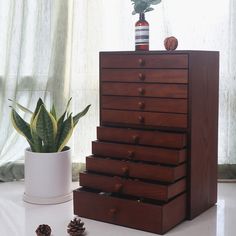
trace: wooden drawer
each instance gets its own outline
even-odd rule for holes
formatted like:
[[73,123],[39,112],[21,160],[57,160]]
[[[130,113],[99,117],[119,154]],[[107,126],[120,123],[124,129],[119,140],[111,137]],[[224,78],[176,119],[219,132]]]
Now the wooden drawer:
[[177,99],[157,98],[153,98],[135,97],[131,97],[111,96],[102,96],[101,99],[101,108],[104,109],[115,109],[122,110],[143,111],[159,112],[176,113],[182,113],[186,114],[187,112],[187,99]]
[[141,198],[146,198],[163,201],[167,201],[179,194],[185,191],[186,187],[186,180],[182,179],[172,184],[165,185],[156,183],[152,183],[141,181],[137,179],[130,179],[118,177],[107,176],[90,173],[84,173],[80,173],[80,186],[86,187],[106,192],[118,193],[128,195],[135,196]]
[[188,82],[188,70],[174,69],[121,69],[105,69],[101,70],[101,81],[103,82],[107,81],[114,82],[136,82],[155,83],[164,83],[187,84]]
[[163,54],[155,55],[139,54],[133,55],[135,54],[102,54],[100,60],[100,64],[101,68],[188,68],[188,55],[186,54],[167,54],[169,55]]
[[151,180],[159,181],[163,182],[172,183],[176,181],[181,178],[185,177],[186,173],[186,163],[178,166],[168,166],[151,164],[147,164],[135,162],[115,160],[96,156],[91,156],[86,158],[86,170],[94,172],[121,176]]
[[139,202],[138,199],[132,198],[127,199],[119,197],[111,196],[97,192],[90,192],[83,189],[78,189],[74,191],[74,214],[79,216],[102,221],[115,224],[147,231],[160,234],[164,233],[185,219],[186,215],[186,194],[181,195],[169,202],[164,204],[160,205],[154,202]]
[[135,144],[146,145],[163,147],[180,149],[185,147],[186,145],[186,135],[185,133],[181,133],[163,132],[155,130],[156,131],[148,131],[135,129],[125,128],[121,128],[101,127],[97,127],[97,139],[101,141],[107,141],[124,143],[131,144]]
[[157,84],[135,83],[118,83],[105,82],[101,83],[101,95],[123,96],[128,96],[128,97],[132,96],[149,97],[171,98],[187,98],[188,92],[187,94],[188,89],[187,85],[181,84]]
[[131,127],[143,127],[141,128],[150,127],[161,127],[182,128],[187,128],[187,114],[165,113],[144,112],[128,111],[112,110],[108,110],[102,109],[101,112],[101,124],[104,125],[117,125],[126,126],[124,125]]
[[184,149],[180,150],[151,147],[132,145],[122,144],[103,142],[92,142],[92,152],[95,156],[96,155],[121,159],[128,159],[138,161],[142,161],[160,163],[164,164],[177,165],[186,161],[186,150]]

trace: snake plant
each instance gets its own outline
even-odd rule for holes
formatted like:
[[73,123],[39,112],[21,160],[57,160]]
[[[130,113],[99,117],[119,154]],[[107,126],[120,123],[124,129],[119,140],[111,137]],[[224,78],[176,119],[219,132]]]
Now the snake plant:
[[[69,106],[71,99],[68,102],[65,110],[63,114],[58,118],[55,107],[53,104],[50,111],[47,110],[45,105],[41,98],[39,98],[34,112],[14,101],[9,99],[15,107],[11,106],[11,120],[14,127],[18,133],[24,136],[27,140],[30,146],[32,152],[42,152],[46,153],[51,152],[58,152],[63,151],[72,134],[74,129],[78,122],[80,118],[84,116],[88,111],[91,105],[89,105],[81,112],[74,116],[68,112]],[[23,111],[31,114],[31,118],[29,123],[24,120],[18,113],[15,108],[18,108]]]

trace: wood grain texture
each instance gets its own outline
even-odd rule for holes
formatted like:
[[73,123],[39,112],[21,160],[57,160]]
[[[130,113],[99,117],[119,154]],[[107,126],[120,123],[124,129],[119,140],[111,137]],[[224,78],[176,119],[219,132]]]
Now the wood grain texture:
[[[217,162],[218,108],[219,66],[219,53],[206,51],[178,51],[173,52],[161,51],[135,52],[100,52],[100,126],[97,130],[99,142],[93,142],[93,155],[86,158],[86,173],[81,173],[81,184],[87,188],[74,191],[74,213],[89,218],[126,226],[161,234],[172,228],[186,217],[192,219],[215,204],[217,199]],[[100,191],[107,192],[113,192],[113,194],[101,194]],[[186,194],[181,193],[186,190]]]
[[172,184],[166,185],[161,185],[163,184],[145,182],[137,179],[131,179],[123,178],[115,176],[107,176],[96,174],[88,173],[82,172],[84,173],[80,173],[80,186],[86,187],[102,191],[103,192],[108,192],[117,193],[134,196],[142,198],[146,198],[163,201],[167,201],[179,194],[185,191],[186,187],[186,180],[182,179]]
[[107,81],[114,82],[133,82],[137,83],[141,82],[150,83],[164,83],[187,84],[188,82],[188,70],[174,69],[125,69],[127,70],[121,69],[103,69],[101,72],[101,81],[103,82]]
[[111,110],[107,110],[103,109],[102,111],[101,109],[101,125],[116,125],[120,124],[121,126],[123,125],[127,125],[130,127],[134,126],[132,127],[136,127],[138,124],[141,128],[150,127],[154,127],[158,128],[161,127],[182,128],[187,128],[187,114],[165,113],[143,112],[129,111]]
[[167,69],[176,68],[188,68],[188,55],[186,54],[171,54],[167,55],[163,54],[162,55],[158,54],[154,55],[149,54],[128,54],[123,53],[119,54],[100,54],[100,66],[103,68],[169,68]]
[[172,183],[186,176],[186,164],[182,164],[178,166],[168,166],[151,164],[147,164],[135,162],[127,161],[115,160],[107,158],[103,158],[98,156],[90,156],[86,158],[86,170],[93,172],[113,175],[144,179],[160,181],[161,182]]
[[116,128],[101,126],[102,127],[97,127],[97,139],[101,141],[108,141],[121,143],[134,144],[153,146],[157,146],[161,147],[181,149],[185,147],[186,145],[186,134],[184,133],[180,133],[166,132],[155,130],[150,131],[134,129],[120,128]]
[[186,203],[186,195],[181,195],[180,197],[184,198],[180,200],[177,203],[173,201],[169,202],[170,203],[165,205],[164,204],[162,213],[163,212],[162,216],[163,222],[162,221],[164,230],[165,229],[169,229],[173,227],[174,224],[175,226],[178,221],[179,223],[179,218],[185,219],[186,213],[186,208],[187,210]]
[[160,163],[164,164],[177,165],[186,161],[186,150],[184,149],[180,150],[160,148],[153,147],[149,147],[133,145],[121,144],[106,142],[101,142],[96,141],[92,142],[92,154],[100,156],[116,158],[121,159],[126,159],[136,161],[140,161]]
[[217,171],[218,119],[218,112],[219,66],[219,54],[216,52],[206,52],[203,54],[195,52],[195,53],[190,54],[189,60],[189,92],[190,96],[189,105],[190,116],[189,117],[189,157],[190,155],[189,164],[189,188],[190,190],[188,198],[189,203],[188,208],[188,217],[191,219],[195,217],[216,203],[217,199]]
[[[158,205],[141,202],[134,200],[123,199],[121,198],[83,191],[82,189],[78,189],[74,191],[74,214],[84,217],[97,220],[138,229],[160,234],[164,233],[185,219],[185,204],[186,194],[181,195],[165,205],[165,206]],[[171,221],[167,222],[166,219],[171,219]],[[163,223],[163,215],[165,220]]]
[[141,111],[158,112],[177,113],[181,113],[186,114],[187,112],[187,106],[188,102],[187,99],[179,99],[157,98],[136,97],[108,96],[101,96],[101,103],[102,109],[113,109],[120,110]]
[[130,96],[151,97],[172,98],[182,98],[186,99],[188,94],[187,85],[183,84],[157,84],[135,83],[118,83],[102,82],[101,85],[101,95],[107,95],[126,96]]

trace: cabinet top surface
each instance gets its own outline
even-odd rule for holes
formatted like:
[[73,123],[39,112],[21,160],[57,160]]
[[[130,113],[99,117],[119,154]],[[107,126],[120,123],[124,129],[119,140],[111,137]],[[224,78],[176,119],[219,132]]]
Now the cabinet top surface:
[[219,54],[219,51],[215,51],[199,50],[176,50],[172,51],[160,50],[158,51],[102,51],[99,53],[104,54],[139,54],[147,54],[145,55],[152,54],[184,54],[201,53],[212,53]]

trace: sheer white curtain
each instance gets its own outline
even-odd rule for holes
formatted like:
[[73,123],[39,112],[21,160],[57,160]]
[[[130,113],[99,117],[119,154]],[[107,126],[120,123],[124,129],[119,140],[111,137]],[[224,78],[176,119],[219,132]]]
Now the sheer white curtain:
[[[220,100],[219,123],[219,163],[236,164],[236,125],[234,121],[236,120],[236,69],[235,65],[236,61],[236,10],[236,4],[234,0],[227,0],[223,1],[217,0],[180,0],[176,1],[170,0],[163,0],[161,4],[155,6],[155,10],[146,14],[146,18],[150,25],[150,50],[164,50],[163,43],[165,37],[173,35],[179,39],[179,49],[184,50],[215,50],[220,51]],[[83,104],[92,103],[92,110],[89,118],[83,121],[83,126],[76,134],[74,140],[78,160],[84,160],[84,156],[91,154],[91,140],[96,139],[96,125],[98,125],[98,113],[99,109],[98,96],[99,65],[98,63],[99,51],[130,50],[134,50],[134,22],[137,21],[138,15],[131,16],[132,8],[131,1],[127,0],[75,0],[74,11],[72,69],[72,91],[78,102]]]
[[[0,0],[0,129],[1,133],[0,140],[0,165],[6,162],[15,160],[22,156],[24,148],[27,144],[13,131],[9,118],[8,98],[13,98],[27,106],[32,108],[39,96],[43,97],[49,104],[53,99],[61,109],[70,92],[70,81],[73,100],[73,110],[76,112],[83,109],[87,104],[92,104],[91,109],[86,117],[82,119],[79,126],[76,130],[72,143],[75,153],[75,161],[84,161],[84,157],[91,154],[91,141],[96,139],[96,127],[99,121],[98,113],[99,109],[98,91],[99,71],[98,57],[99,51],[134,50],[134,24],[138,16],[131,16],[132,8],[131,1],[127,0],[66,0]],[[155,6],[155,10],[146,14],[146,18],[150,25],[150,50],[164,50],[163,43],[166,36],[175,35],[179,41],[178,49],[189,50],[220,50],[220,109],[219,132],[219,163],[236,164],[236,148],[235,141],[236,126],[234,121],[236,116],[236,87],[235,83],[236,71],[235,65],[236,57],[235,23],[236,4],[234,0],[201,0],[197,1],[191,0],[163,0],[161,4]]]
[[39,97],[42,97],[49,105],[53,101],[60,112],[69,96],[70,90],[70,73],[72,14],[73,4],[72,0],[7,0],[0,0],[0,165],[17,160],[23,155],[24,149],[27,145],[23,138],[16,134],[12,127],[9,114],[10,112],[8,98],[15,99],[22,104],[33,109]]

